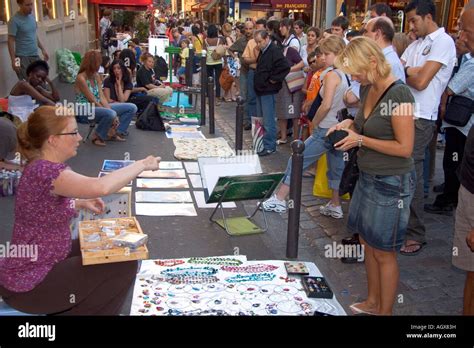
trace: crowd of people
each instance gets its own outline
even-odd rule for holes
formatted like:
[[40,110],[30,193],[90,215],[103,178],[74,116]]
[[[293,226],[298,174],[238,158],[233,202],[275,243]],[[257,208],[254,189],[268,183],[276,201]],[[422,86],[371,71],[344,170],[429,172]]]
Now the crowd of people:
[[[191,46],[198,57],[205,49],[207,75],[214,78],[217,102],[233,102],[238,94],[244,99],[244,129],[251,130],[253,118],[261,118],[264,130],[263,147],[257,155],[270,156],[291,137],[301,138],[301,124],[309,125],[310,133],[305,141],[303,168],[308,169],[326,153],[328,163],[327,180],[332,193],[330,201],[319,209],[321,214],[336,219],[344,218],[340,196],[341,180],[348,167],[346,153],[358,162],[359,178],[352,193],[348,217],[348,229],[353,235],[342,242],[364,245],[368,288],[367,300],[350,306],[354,313],[392,315],[399,277],[397,255],[416,256],[427,245],[424,213],[451,214],[456,210],[453,264],[467,272],[464,295],[464,314],[474,314],[474,102],[474,2],[467,4],[459,21],[458,35],[451,37],[436,22],[436,6],[432,0],[412,0],[405,9],[410,33],[395,33],[390,7],[385,4],[371,6],[369,17],[361,31],[349,31],[349,20],[342,16],[335,17],[329,29],[309,27],[301,20],[267,18],[220,26],[196,20],[176,20],[156,26],[159,33],[168,36],[171,44],[182,49],[174,58],[175,73],[182,77]],[[88,178],[75,173],[63,164],[75,154],[80,139],[76,122],[89,122],[89,115],[77,113],[58,122],[55,105],[60,96],[49,78],[48,55],[34,35],[17,37],[18,26],[31,24],[22,17],[32,12],[31,0],[19,0],[20,10],[12,19],[10,37],[12,65],[21,80],[13,86],[9,98],[9,110],[23,121],[18,131],[19,150],[31,163],[26,168],[18,193],[13,241],[19,243],[26,240],[35,221],[41,220],[36,209],[26,209],[33,191],[49,202],[43,216],[60,215],[62,224],[44,232],[55,246],[55,256],[48,252],[47,239],[41,246],[49,259],[44,260],[47,267],[37,268],[17,260],[7,260],[0,264],[0,294],[14,307],[35,312],[44,312],[48,303],[40,300],[46,294],[58,294],[48,313],[88,313],[90,302],[105,301],[105,292],[115,283],[99,276],[98,269],[89,274],[81,269],[66,233],[66,223],[73,213],[66,203],[77,197],[76,207],[99,211],[104,207],[99,197],[118,189],[143,170],[158,169],[158,160],[151,157],[103,178]],[[164,85],[155,71],[156,57],[143,50],[136,39],[130,38],[129,47],[115,52],[90,51],[85,54],[75,83],[76,103],[94,105],[96,126],[92,143],[103,147],[108,140],[125,141],[131,119],[150,103],[164,102],[171,96],[172,88]],[[61,296],[67,293],[67,277],[60,289],[54,286],[57,277],[62,277],[69,268],[80,277],[95,279],[89,286],[100,284],[94,299],[84,291],[85,300],[82,307],[66,305]],[[435,166],[433,146],[440,131],[444,133],[446,143],[443,162],[444,184],[436,188],[440,193],[432,204],[426,203],[426,189]],[[283,181],[274,195],[262,204],[263,210],[282,213],[287,210],[292,164],[289,159]],[[130,265],[117,280],[116,295],[122,299],[137,265]],[[113,24],[107,11],[100,23],[102,42],[114,41]],[[104,310],[96,313],[109,313],[118,306],[116,302],[104,302]],[[28,43],[36,49],[24,55]],[[44,59],[40,60],[37,48],[42,49]],[[35,110],[33,101],[44,106]],[[114,274],[122,269],[109,266]],[[40,187],[30,182],[42,182],[44,191]],[[57,220],[43,221],[47,227]],[[54,205],[63,210],[50,211]],[[52,186],[54,195],[48,195]]]

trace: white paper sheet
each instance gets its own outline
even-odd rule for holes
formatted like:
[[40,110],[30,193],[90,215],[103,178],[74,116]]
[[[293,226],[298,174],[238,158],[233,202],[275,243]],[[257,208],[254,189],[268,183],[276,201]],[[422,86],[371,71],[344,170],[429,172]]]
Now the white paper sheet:
[[140,178],[138,179],[137,180],[137,188],[189,188],[188,181],[185,179],[154,179]]
[[201,131],[187,132],[183,132],[185,131],[181,132],[166,132],[167,139],[168,138],[176,138],[195,139],[207,139]]
[[186,174],[184,169],[166,170],[159,169],[161,170],[153,171],[144,171],[138,175],[138,177],[143,178],[173,178],[184,179],[186,178]]
[[[203,191],[194,191],[193,193],[196,200],[196,201],[198,208],[214,208],[218,205],[215,203],[208,204],[205,202],[204,193]],[[223,203],[223,208],[236,208],[236,206],[235,202],[227,202]]]
[[189,177],[190,180],[193,188],[203,188],[201,178],[202,177],[198,174],[190,174]]
[[135,192],[135,201],[137,202],[163,203],[193,203],[191,195],[189,191],[139,191]]
[[190,203],[136,203],[135,206],[136,216],[143,216],[197,216],[197,213],[195,209],[194,204]]
[[200,171],[198,162],[184,162],[184,165],[188,174],[200,174]]
[[178,161],[160,161],[159,166],[160,169],[169,170],[179,169],[183,169],[183,167],[182,162]]

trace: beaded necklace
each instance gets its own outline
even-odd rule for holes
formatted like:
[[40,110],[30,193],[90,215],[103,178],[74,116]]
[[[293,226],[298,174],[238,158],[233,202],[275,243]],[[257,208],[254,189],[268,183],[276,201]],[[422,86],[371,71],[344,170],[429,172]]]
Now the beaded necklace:
[[242,264],[243,262],[237,259],[224,258],[220,257],[208,257],[204,258],[200,257],[193,257],[188,260],[188,263],[203,264],[221,265],[232,266],[238,266]]
[[256,265],[242,266],[244,267],[232,266],[223,266],[222,265],[221,270],[229,272],[238,273],[256,273],[271,272],[279,268],[276,266],[264,264],[254,264]]
[[275,278],[275,274],[267,273],[259,273],[261,274],[257,274],[241,275],[239,274],[235,276],[226,278],[225,281],[229,282],[230,283],[235,283],[251,281],[271,281]]
[[210,276],[215,274],[219,271],[217,269],[210,267],[192,267],[184,268],[176,267],[178,268],[171,269],[167,269],[161,272],[162,275],[168,278],[192,276]]
[[183,260],[171,259],[169,260],[157,260],[153,262],[158,266],[171,267],[178,265],[183,264],[186,262]]

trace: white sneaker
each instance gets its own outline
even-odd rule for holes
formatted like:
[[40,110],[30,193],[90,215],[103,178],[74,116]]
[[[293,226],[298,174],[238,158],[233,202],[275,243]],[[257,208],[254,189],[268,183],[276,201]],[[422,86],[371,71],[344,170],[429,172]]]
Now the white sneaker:
[[342,207],[340,206],[334,206],[330,201],[325,205],[320,207],[320,212],[321,214],[326,216],[330,216],[336,219],[341,219],[343,218],[343,214]]
[[261,206],[265,211],[269,212],[273,212],[282,213],[286,212],[286,203],[284,200],[280,200],[275,196],[277,195],[272,195],[269,199],[263,202]]

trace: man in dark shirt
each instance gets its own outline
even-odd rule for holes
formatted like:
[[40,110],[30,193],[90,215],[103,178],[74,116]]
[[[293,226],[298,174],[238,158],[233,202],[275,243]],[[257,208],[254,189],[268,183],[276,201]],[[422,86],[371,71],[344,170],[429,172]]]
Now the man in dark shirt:
[[277,131],[275,117],[275,95],[279,92],[290,69],[289,63],[279,48],[272,43],[269,34],[264,30],[260,30],[255,33],[255,40],[260,51],[257,61],[257,65],[254,78],[254,87],[257,97],[257,115],[263,118],[263,122],[265,133],[263,138],[264,150],[258,153],[259,156],[266,156],[276,152],[276,135]]
[[[464,290],[464,315],[474,315],[474,127],[471,127],[467,137],[463,158],[460,171],[460,180],[461,186],[459,191],[455,222],[455,233],[453,243],[453,254],[452,261],[454,266],[467,271],[467,275]],[[460,23],[460,36],[459,40],[463,41],[473,55],[474,53],[474,7],[464,11]]]

